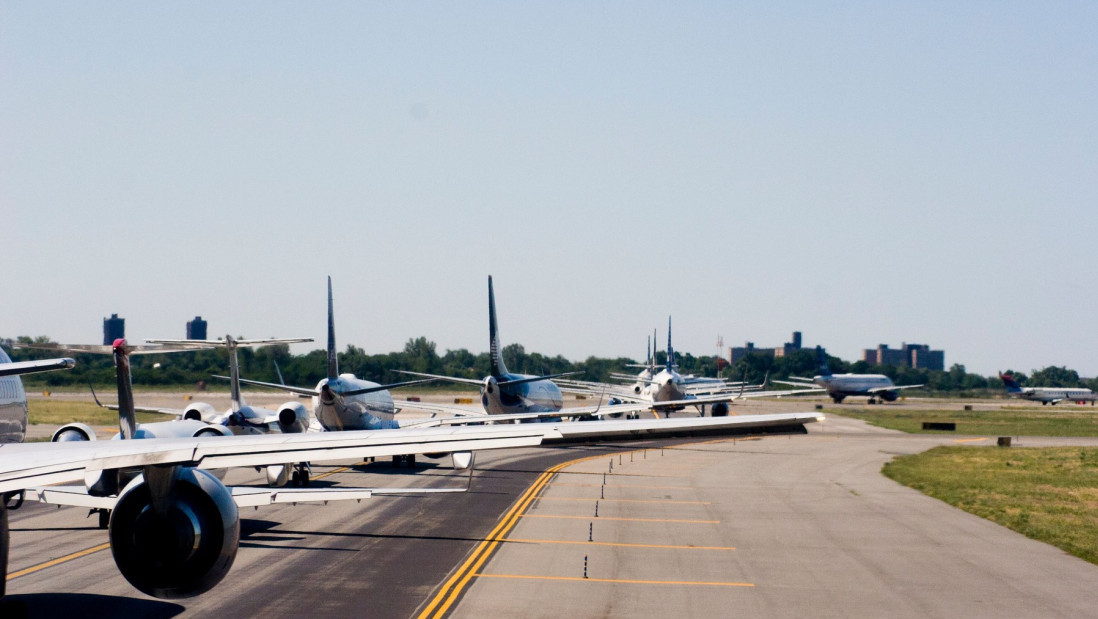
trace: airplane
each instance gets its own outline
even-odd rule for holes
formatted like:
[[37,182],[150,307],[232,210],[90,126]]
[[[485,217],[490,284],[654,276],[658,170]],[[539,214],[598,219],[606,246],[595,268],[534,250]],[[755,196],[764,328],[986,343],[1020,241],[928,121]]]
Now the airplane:
[[1064,400],[1082,403],[1088,401],[1093,405],[1098,398],[1098,394],[1087,388],[1080,388],[1022,387],[1017,383],[1012,374],[1008,372],[1007,374],[999,373],[999,377],[1005,384],[1008,394],[1012,397],[1033,401],[1039,401],[1043,405],[1055,405]]
[[13,362],[6,352],[0,347],[0,443],[20,443],[24,441],[27,422],[29,413],[24,388],[18,376],[25,374],[73,368],[76,360],[69,358],[59,358],[33,361]]
[[[110,506],[109,539],[116,566],[133,587],[153,597],[172,599],[196,596],[216,586],[229,573],[239,545],[240,525],[239,507],[310,500],[362,499],[384,491],[379,489],[284,490],[249,488],[241,492],[229,489],[209,470],[233,467],[275,466],[287,461],[325,461],[437,453],[470,453],[477,450],[535,446],[547,439],[564,441],[611,437],[640,439],[688,433],[722,433],[777,426],[788,430],[823,419],[813,412],[738,417],[502,425],[484,425],[309,433],[188,437],[0,445],[0,576],[0,598],[5,592],[9,540],[7,510],[20,506],[26,493],[48,502],[72,504],[77,500],[107,499]],[[120,420],[133,420],[132,387],[128,378],[118,380]],[[50,489],[42,486],[79,482],[84,486]],[[18,421],[25,435],[26,417]],[[133,426],[126,435],[137,436]]]
[[374,429],[392,429],[403,427],[395,418],[397,409],[389,389],[402,386],[431,382],[436,379],[406,381],[383,385],[356,377],[353,373],[339,374],[335,335],[333,298],[331,277],[328,277],[327,377],[320,380],[315,388],[298,387],[239,378],[240,383],[287,391],[312,398],[312,411],[319,424],[327,431]]
[[534,413],[553,413],[561,411],[563,404],[563,395],[560,388],[550,379],[577,373],[570,372],[538,376],[510,373],[503,360],[497,321],[492,276],[488,275],[490,352],[491,366],[490,375],[481,380],[406,371],[400,373],[480,386],[481,392],[481,403],[485,412],[491,415],[508,415]]
[[774,380],[779,383],[803,387],[814,384],[825,390],[835,404],[840,404],[847,396],[868,396],[868,404],[874,404],[878,401],[892,402],[898,399],[900,390],[919,388],[925,385],[895,385],[890,378],[882,374],[832,374],[827,364],[826,355],[821,347],[817,346],[817,353],[820,363],[819,374],[812,378],[792,377],[788,381]]

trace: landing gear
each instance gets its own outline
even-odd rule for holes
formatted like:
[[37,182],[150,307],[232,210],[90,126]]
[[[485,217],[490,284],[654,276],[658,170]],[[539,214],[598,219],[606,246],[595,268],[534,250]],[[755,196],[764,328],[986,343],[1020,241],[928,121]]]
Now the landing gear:
[[835,404],[841,404],[845,397],[844,395],[831,395],[831,398]]
[[873,405],[877,403],[877,402],[876,398],[872,397],[871,396],[868,400],[868,404],[871,405]]
[[310,483],[311,467],[308,463],[300,463],[294,466],[294,470],[291,477],[291,486],[307,487]]
[[95,509],[94,512],[97,512],[98,520],[98,528],[104,530],[109,528],[109,523],[110,519],[111,511],[107,509]]
[[415,467],[415,454],[410,454],[408,455],[394,455],[392,458],[392,462],[394,467],[399,467],[402,463],[407,465],[410,469]]

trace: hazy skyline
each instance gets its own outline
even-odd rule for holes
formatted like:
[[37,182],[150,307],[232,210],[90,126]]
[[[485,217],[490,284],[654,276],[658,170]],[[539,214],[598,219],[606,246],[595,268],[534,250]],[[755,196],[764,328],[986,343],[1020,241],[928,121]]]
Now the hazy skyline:
[[314,337],[318,349],[325,336],[325,277],[333,276],[338,342],[376,353],[400,350],[408,339],[424,335],[445,349],[488,350],[486,276],[494,275],[502,340],[547,355],[641,358],[653,327],[665,346],[667,316],[673,315],[676,350],[714,355],[718,333],[727,345],[780,346],[794,330],[848,361],[879,344],[924,343],[980,374],[1066,365],[1086,376],[1098,375],[1091,315],[1098,212],[1098,8],[1089,3],[846,3],[440,3],[42,3],[0,3],[0,242],[9,262],[0,336],[45,335],[67,343],[97,342],[104,316],[122,315],[130,339],[181,337],[187,320],[201,314],[212,335]]

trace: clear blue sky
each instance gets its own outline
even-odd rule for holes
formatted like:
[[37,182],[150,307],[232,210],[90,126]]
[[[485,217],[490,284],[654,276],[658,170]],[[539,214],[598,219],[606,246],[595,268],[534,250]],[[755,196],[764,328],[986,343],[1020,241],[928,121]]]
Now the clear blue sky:
[[1067,365],[1090,377],[1098,374],[1094,320],[1098,207],[1098,5],[1088,2],[849,3],[327,2],[70,3],[8,1],[0,4],[0,237],[7,266],[0,310],[2,336],[45,335],[70,343],[98,342],[104,315],[122,314],[130,339],[183,336],[185,321],[201,313],[215,334],[325,338],[325,275],[335,278],[338,343],[386,353],[423,334],[445,349],[487,350],[486,277],[494,274],[503,341],[554,356],[643,356],[646,335],[674,315],[676,348],[697,355],[714,353],[718,333],[727,344],[781,345],[794,329],[846,360],[879,343],[925,342],[975,372]]

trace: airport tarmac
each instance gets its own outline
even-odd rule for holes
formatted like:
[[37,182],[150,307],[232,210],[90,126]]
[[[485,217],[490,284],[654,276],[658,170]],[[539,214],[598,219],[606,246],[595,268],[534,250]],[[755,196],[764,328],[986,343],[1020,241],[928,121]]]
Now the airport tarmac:
[[[5,616],[44,616],[77,611],[84,615],[185,616],[344,616],[409,617],[440,609],[456,617],[507,616],[876,616],[1096,616],[1098,567],[901,486],[879,475],[881,465],[895,454],[915,453],[941,443],[992,444],[995,437],[905,435],[834,415],[805,435],[700,442],[659,449],[683,441],[510,450],[480,454],[472,493],[378,498],[362,503],[276,507],[244,512],[241,547],[232,571],[219,586],[198,598],[160,602],[136,592],[119,574],[104,544],[107,535],[79,510],[28,505],[12,513],[12,544]],[[444,461],[422,463],[413,473],[379,463],[350,468],[315,467],[319,485],[457,487],[465,480]],[[787,399],[736,406],[742,414],[812,409],[812,403]],[[488,540],[506,536],[488,561],[463,572],[463,563]],[[437,593],[452,577],[469,578],[449,606]],[[1023,439],[1019,444],[1098,444],[1098,439]],[[260,483],[259,474],[234,470],[229,481]],[[542,473],[558,464],[594,456],[551,477]],[[542,482],[538,497],[522,508],[527,490]],[[505,533],[492,533],[498,522],[515,522]]]

